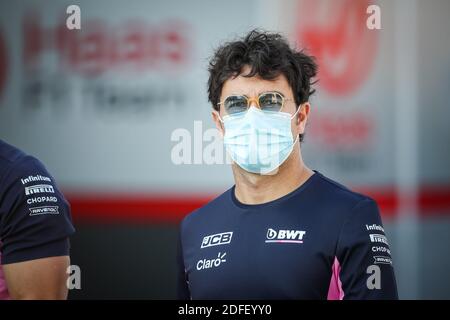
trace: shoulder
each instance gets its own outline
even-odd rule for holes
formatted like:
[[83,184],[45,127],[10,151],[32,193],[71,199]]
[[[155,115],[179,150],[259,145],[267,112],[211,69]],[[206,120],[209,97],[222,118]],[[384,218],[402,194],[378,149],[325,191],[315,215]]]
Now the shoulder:
[[42,162],[36,158],[23,152],[17,148],[7,144],[0,140],[0,199],[3,199],[2,204],[5,202],[12,204],[12,201],[18,201],[38,191],[42,193],[42,188],[46,188],[47,192],[55,193],[60,199],[66,201],[58,189],[55,181]]
[[5,176],[19,163],[27,156],[24,152],[17,148],[1,140],[0,141],[0,181],[2,181]]
[[22,184],[26,184],[27,179],[33,179],[32,175],[38,175],[33,178],[40,179],[44,181],[51,182],[50,175],[41,161],[34,157],[25,153],[21,150],[0,140],[0,184],[5,187],[20,180]]
[[378,209],[377,205],[374,199],[373,199],[367,195],[354,191],[330,178],[329,178],[318,172],[317,173],[318,182],[313,192],[317,193],[317,198],[320,199],[321,206],[332,209],[333,214],[338,214],[340,219],[341,218],[345,220],[357,212],[366,209],[370,209],[373,211],[377,211]]
[[338,199],[345,202],[353,203],[358,202],[362,200],[371,199],[366,195],[354,191],[340,183],[318,172],[317,173],[319,182],[321,190],[325,196],[332,197],[333,200]]
[[232,187],[203,206],[193,211],[186,216],[184,218],[181,223],[181,231],[183,232],[184,229],[192,227],[196,225],[201,225],[206,224],[210,221],[219,217],[224,217],[223,212],[228,211],[231,204],[231,193],[233,189]]

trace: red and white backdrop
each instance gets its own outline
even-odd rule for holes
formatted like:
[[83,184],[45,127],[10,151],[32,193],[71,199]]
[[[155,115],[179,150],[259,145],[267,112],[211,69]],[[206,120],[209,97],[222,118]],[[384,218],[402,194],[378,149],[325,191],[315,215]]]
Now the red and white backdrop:
[[[449,265],[449,261],[438,267],[421,251],[448,238],[450,205],[449,130],[445,120],[449,118],[447,91],[449,83],[450,42],[436,36],[449,27],[445,13],[450,13],[447,1],[435,0],[424,3],[401,1],[340,0],[336,1],[287,0],[219,1],[99,1],[76,1],[81,9],[81,30],[69,30],[65,27],[66,9],[71,1],[13,2],[0,4],[0,137],[39,157],[53,174],[71,202],[75,222],[80,225],[121,223],[174,224],[187,214],[233,184],[228,165],[207,165],[192,154],[191,164],[177,165],[171,161],[171,151],[176,143],[171,138],[175,129],[188,129],[192,148],[204,149],[210,142],[203,132],[213,127],[206,92],[208,58],[222,40],[229,40],[255,27],[284,32],[294,44],[317,57],[320,69],[316,95],[311,100],[312,108],[302,153],[309,165],[327,175],[374,197],[378,202],[393,242],[393,253],[409,248],[417,254],[413,257],[400,255],[399,264],[407,275],[411,263],[425,263],[426,274],[412,273],[416,278],[412,298],[425,294],[450,297],[450,285],[421,286],[432,271]],[[366,9],[372,3],[381,7],[382,30],[368,30]],[[402,242],[402,219],[408,216],[404,198],[410,203],[413,243]],[[399,19],[411,19],[413,35],[399,25]],[[409,291],[408,281],[400,276],[401,290]],[[439,240],[431,235],[436,232],[443,235]],[[412,79],[403,75],[405,70],[413,75]],[[193,121],[202,121],[200,130]]]

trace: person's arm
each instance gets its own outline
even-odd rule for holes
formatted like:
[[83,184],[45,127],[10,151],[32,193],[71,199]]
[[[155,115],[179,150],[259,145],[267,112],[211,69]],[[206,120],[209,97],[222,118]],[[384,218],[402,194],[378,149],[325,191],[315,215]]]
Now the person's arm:
[[70,243],[69,238],[74,232],[71,220],[69,204],[57,187],[53,178],[39,161],[31,157],[26,157],[15,163],[5,178],[1,181],[0,224],[1,260],[7,287],[10,297],[14,299],[65,299],[67,295],[66,272],[69,262]]
[[398,299],[396,283],[390,250],[384,231],[377,205],[372,199],[367,198],[356,205],[349,219],[344,224],[341,231],[337,247],[337,251],[334,268],[334,274],[338,276],[336,284],[340,291],[340,298],[347,299]]
[[179,237],[177,249],[177,296],[178,300],[187,300],[191,299],[191,297],[188,285],[188,281],[185,269],[183,254],[182,244],[181,239],[181,235],[179,235]]
[[67,256],[54,257],[44,258],[9,264],[3,266],[5,276],[9,294],[12,299],[50,299],[54,300],[67,298],[68,289],[66,284],[68,275],[66,271],[70,263],[70,258]]

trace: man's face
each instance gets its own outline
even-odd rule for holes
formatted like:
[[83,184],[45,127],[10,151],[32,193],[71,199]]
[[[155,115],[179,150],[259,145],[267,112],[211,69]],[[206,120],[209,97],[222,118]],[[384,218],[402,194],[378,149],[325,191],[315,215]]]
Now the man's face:
[[[297,107],[295,101],[292,90],[285,76],[281,75],[273,80],[265,80],[257,76],[252,77],[250,78],[241,76],[249,73],[250,68],[246,66],[238,77],[229,79],[224,83],[221,94],[220,99],[221,102],[227,97],[231,95],[245,95],[250,98],[255,98],[260,94],[264,92],[271,92],[276,91],[282,93],[287,100],[283,107],[282,112],[290,113],[292,116],[297,111]],[[309,111],[309,103],[305,103],[300,106],[297,116],[291,120],[291,130],[295,141],[296,136],[304,132]],[[218,129],[224,135],[224,129],[216,113],[213,111],[213,119]],[[225,116],[226,112],[221,103],[219,113],[221,117]],[[251,106],[257,107],[254,101]]]

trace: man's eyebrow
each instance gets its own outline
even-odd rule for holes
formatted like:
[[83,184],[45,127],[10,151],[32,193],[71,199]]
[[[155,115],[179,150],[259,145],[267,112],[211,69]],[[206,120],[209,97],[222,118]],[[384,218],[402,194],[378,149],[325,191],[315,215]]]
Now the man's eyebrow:
[[228,95],[227,96],[227,97],[234,96],[247,96],[248,98],[248,95],[241,93],[232,93]]
[[[286,97],[284,96],[286,95],[281,92],[276,90],[264,90],[266,91],[261,91],[257,93],[257,96],[260,96],[261,94],[268,93],[277,93],[281,95],[282,97]],[[244,96],[249,97],[251,96],[243,93],[232,93],[229,95],[227,95],[227,97],[234,96]]]
[[263,91],[258,93],[258,96],[265,93],[277,93],[279,94],[283,97],[285,97],[285,93],[284,95],[283,93],[276,90],[269,90],[267,91]]

